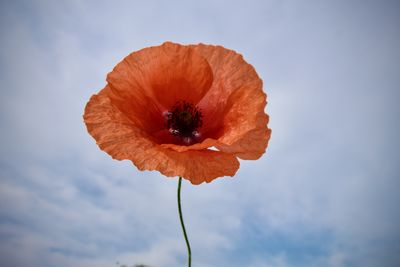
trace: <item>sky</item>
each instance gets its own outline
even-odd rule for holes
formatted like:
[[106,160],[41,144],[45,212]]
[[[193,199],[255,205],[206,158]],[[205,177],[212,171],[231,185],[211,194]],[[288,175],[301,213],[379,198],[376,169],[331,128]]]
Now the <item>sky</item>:
[[209,184],[194,186],[184,180],[182,188],[183,213],[192,249],[192,266],[305,267],[396,267],[400,266],[400,185],[399,152],[400,17],[400,4],[396,1],[286,1],[226,1],[214,0],[192,1],[27,1],[1,0],[0,5],[0,93],[0,266],[63,267],[107,267],[141,264],[157,267],[186,266],[186,248],[180,227],[176,201],[177,178],[167,178],[156,172],[141,172],[129,161],[116,161],[100,150],[87,132],[82,118],[84,107],[90,96],[104,87],[107,73],[130,52],[169,41],[185,44],[218,44],[237,51],[254,67],[263,80],[268,99],[266,111],[270,116],[271,140],[266,153],[258,161],[243,161],[236,176],[220,178]]

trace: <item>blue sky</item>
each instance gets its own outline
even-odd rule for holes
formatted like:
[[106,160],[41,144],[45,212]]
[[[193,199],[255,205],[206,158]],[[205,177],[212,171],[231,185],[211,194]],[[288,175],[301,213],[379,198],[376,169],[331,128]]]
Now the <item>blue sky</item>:
[[128,161],[115,161],[97,148],[94,141],[87,133],[82,120],[83,109],[89,97],[104,86],[106,74],[130,52],[166,41],[219,44],[239,52],[254,66],[263,80],[268,99],[267,111],[273,133],[267,153],[258,161],[241,161],[241,167],[235,178],[221,178],[209,184],[194,186],[185,181],[182,192],[184,215],[193,251],[193,266],[202,267],[221,266],[278,267],[295,266],[361,267],[400,266],[400,214],[399,145],[400,23],[400,5],[395,1],[245,1],[77,1],[1,1],[0,14],[1,49],[0,54],[1,101],[0,110],[1,137],[0,172],[0,266],[65,267],[112,267],[118,262],[130,265],[144,263],[154,267],[185,266],[186,249],[179,224],[176,203],[177,179],[166,178],[155,172],[140,172]]

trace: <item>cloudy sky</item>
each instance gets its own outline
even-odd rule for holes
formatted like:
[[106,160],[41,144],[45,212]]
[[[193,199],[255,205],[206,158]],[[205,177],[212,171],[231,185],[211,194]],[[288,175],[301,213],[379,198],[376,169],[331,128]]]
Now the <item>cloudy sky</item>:
[[124,57],[132,51],[164,42],[219,44],[239,52],[254,66],[263,80],[268,99],[267,111],[273,133],[267,153],[259,161],[241,161],[241,168],[234,178],[226,177],[196,187],[184,181],[182,192],[184,215],[193,253],[193,267],[225,266],[274,267],[294,266],[361,267],[400,267],[400,186],[399,151],[400,5],[397,1],[221,1],[217,0],[189,1],[3,1],[0,5],[0,77],[1,81],[0,114],[0,266],[63,267],[114,267],[118,263],[131,265],[143,263],[155,267],[186,266],[186,250],[179,223],[176,204],[177,179],[164,177],[157,172],[140,172],[128,161],[116,161],[100,150],[86,130],[82,120],[83,109],[89,97],[104,86],[106,74]]

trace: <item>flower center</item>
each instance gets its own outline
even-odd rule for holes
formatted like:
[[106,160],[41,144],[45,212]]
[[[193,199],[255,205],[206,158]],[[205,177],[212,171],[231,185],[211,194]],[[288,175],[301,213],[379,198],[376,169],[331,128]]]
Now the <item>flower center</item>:
[[199,132],[197,131],[202,125],[202,115],[199,109],[194,105],[190,103],[183,101],[178,101],[167,114],[166,118],[167,120],[166,125],[172,135],[179,137],[187,144],[192,143],[195,139],[199,137]]

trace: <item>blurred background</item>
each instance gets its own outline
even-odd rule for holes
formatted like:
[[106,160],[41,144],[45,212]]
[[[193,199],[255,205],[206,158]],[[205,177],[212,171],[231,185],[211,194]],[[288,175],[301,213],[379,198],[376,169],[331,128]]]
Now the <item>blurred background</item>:
[[370,267],[400,267],[400,186],[399,163],[400,5],[398,1],[289,1],[285,0],[233,1],[208,0],[198,1],[27,1],[2,0],[0,6],[0,93],[0,266],[31,267],[103,267],[144,265],[154,267],[186,266],[186,249],[179,222],[176,200],[177,179],[164,177],[157,172],[140,172],[128,161],[117,162],[100,150],[87,132],[82,117],[84,107],[90,96],[105,86],[106,74],[130,52],[169,40],[184,44],[203,43],[223,45],[240,53],[255,67],[264,82],[264,89],[267,94],[272,136],[267,153],[259,161],[241,161],[241,167],[236,176],[217,179],[212,183],[193,186],[185,180],[182,191],[184,217],[192,247],[194,267],[222,266],[279,267],[287,266]]

